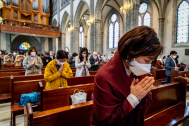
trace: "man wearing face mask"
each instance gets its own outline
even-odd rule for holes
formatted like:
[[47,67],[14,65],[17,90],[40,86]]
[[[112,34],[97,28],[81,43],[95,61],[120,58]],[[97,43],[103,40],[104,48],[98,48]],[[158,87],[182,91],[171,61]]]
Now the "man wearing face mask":
[[151,66],[151,62],[163,51],[163,46],[161,45],[156,32],[152,28],[145,26],[141,26],[135,28],[131,30],[125,34],[120,39],[118,43],[118,49],[108,63],[101,68],[97,73],[95,77],[94,83],[93,96],[93,114],[91,120],[91,126],[144,126],[144,118],[148,107],[152,101],[152,97],[151,90],[155,81],[153,77],[145,77],[150,71]]
[[55,56],[54,56],[52,51],[50,51],[49,55],[50,53],[50,57],[52,60],[55,59]]
[[43,63],[43,66],[47,66],[48,63],[52,60],[49,56],[49,53],[45,53],[45,55],[42,59]]
[[37,57],[37,51],[35,47],[31,46],[29,50],[28,51],[28,55],[24,58],[23,65],[24,69],[26,69],[25,75],[33,75],[42,74],[41,69],[43,66],[43,64],[41,59],[38,55]]
[[17,56],[16,51],[13,51],[13,61],[15,61],[16,57]]
[[68,63],[70,64],[70,67],[75,67],[75,60],[77,55],[78,57],[78,54],[77,53],[73,53],[71,57],[68,59]]
[[67,57],[68,57],[66,52],[62,50],[59,50],[57,53],[56,58],[50,62],[48,64],[45,69],[44,78],[46,82],[46,86],[45,89],[49,89],[63,87],[67,87],[67,80],[68,78],[72,78],[73,76],[73,74],[69,64],[67,62]]
[[91,68],[90,66],[89,71],[98,71],[99,67],[100,67],[100,63],[97,52],[93,52],[93,54],[90,58],[89,61],[90,59]]
[[11,53],[9,53],[9,54],[4,56],[4,64],[13,64],[13,57]]
[[176,51],[171,51],[170,54],[169,58],[168,56],[165,63],[166,69],[166,74],[167,78],[166,83],[170,83],[171,74],[171,70],[175,69],[178,70],[180,69],[178,68],[175,60],[177,53]]

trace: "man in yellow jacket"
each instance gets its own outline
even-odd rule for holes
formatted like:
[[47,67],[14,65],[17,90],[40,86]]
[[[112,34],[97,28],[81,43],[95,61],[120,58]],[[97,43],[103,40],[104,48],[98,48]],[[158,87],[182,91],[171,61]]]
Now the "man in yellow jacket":
[[46,85],[45,89],[49,89],[63,87],[67,87],[67,78],[72,78],[73,76],[73,74],[69,64],[67,62],[67,57],[68,57],[66,52],[62,50],[59,50],[57,53],[57,57],[55,59],[48,63],[48,64],[45,69],[44,78],[46,82]]

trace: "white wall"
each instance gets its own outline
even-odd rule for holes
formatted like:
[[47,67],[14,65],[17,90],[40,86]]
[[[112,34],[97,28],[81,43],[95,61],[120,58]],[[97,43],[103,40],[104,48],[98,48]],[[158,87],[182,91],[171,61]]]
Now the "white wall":
[[70,51],[71,47],[70,38],[70,32],[69,34],[68,29],[66,29],[66,47],[68,47]]

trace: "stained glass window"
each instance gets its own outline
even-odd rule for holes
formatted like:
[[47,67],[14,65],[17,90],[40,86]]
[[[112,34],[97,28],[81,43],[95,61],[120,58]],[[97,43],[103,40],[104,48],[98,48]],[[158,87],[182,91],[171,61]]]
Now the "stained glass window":
[[80,31],[79,34],[79,47],[84,47],[84,36],[83,27],[81,25],[79,31]]
[[151,24],[151,16],[149,12],[146,12],[145,16],[144,14],[143,25],[145,26],[149,26],[150,28]]
[[188,32],[189,16],[189,3],[186,1],[182,1],[178,8],[178,12],[177,23],[177,43],[188,43]]
[[19,50],[29,50],[30,46],[30,44],[26,42],[24,42],[19,46]]
[[141,3],[139,9],[139,13],[143,14],[144,13],[147,11],[148,7],[147,3]]
[[111,17],[111,22],[109,26],[109,48],[117,48],[118,47],[119,35],[119,22],[117,20],[117,15],[115,14],[114,13]]
[[138,17],[138,26],[142,26],[142,18],[139,14]]
[[113,48],[113,24],[112,22],[109,26],[109,48]]

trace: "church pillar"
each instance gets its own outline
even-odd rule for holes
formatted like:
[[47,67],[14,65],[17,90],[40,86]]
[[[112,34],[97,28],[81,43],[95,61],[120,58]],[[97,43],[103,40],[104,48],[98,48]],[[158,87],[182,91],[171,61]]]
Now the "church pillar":
[[71,54],[75,52],[78,53],[79,53],[79,28],[75,27],[73,33],[74,38],[75,38],[73,42],[72,44],[71,42],[71,47],[72,51],[71,49]]
[[1,31],[0,36],[0,50],[2,50],[6,52],[6,33],[2,33]]
[[96,20],[95,23],[95,40],[94,38],[95,46],[95,51],[102,53],[103,47],[103,43],[101,37],[101,29],[100,25],[101,27],[101,22]]
[[87,36],[85,36],[85,40],[84,38],[85,43],[84,47],[88,48],[86,47],[88,47],[87,42]]
[[[92,54],[95,50],[96,52],[96,49],[97,41],[94,41],[95,38],[94,37],[96,33],[95,30],[94,26],[95,28],[95,23],[91,23],[93,24],[90,24],[90,43],[89,50],[91,51],[88,51]],[[95,20],[94,13],[94,0],[90,0],[90,19],[91,19]]]
[[45,41],[44,43],[45,39],[46,38],[41,37],[41,53],[45,54],[44,53],[44,45]]
[[57,0],[57,16],[58,18],[57,23],[59,27],[60,25],[60,0]]
[[161,44],[164,46],[164,28],[165,18],[160,18],[158,19],[159,21],[159,36]]
[[66,50],[66,34],[65,33],[61,33],[61,48],[62,50]]
[[[74,48],[75,40],[74,42],[75,37],[74,39],[75,27],[73,32],[72,30],[70,33],[70,43],[71,47],[70,45],[71,50],[70,48],[71,52],[71,53],[75,52]],[[73,0],[70,0],[70,24],[71,22],[70,27],[73,27]]]
[[49,48],[49,38],[45,37],[44,40],[44,52],[49,52],[50,51]]
[[[7,53],[11,53],[11,34],[7,34],[6,32],[6,51]],[[16,51],[20,50],[18,49],[19,50],[14,50]]]
[[101,41],[100,48],[100,52],[99,50],[100,54],[104,55],[103,54],[103,38],[104,32],[101,32],[100,37]]
[[53,38],[52,41],[52,49],[53,53],[56,53],[56,38]]

